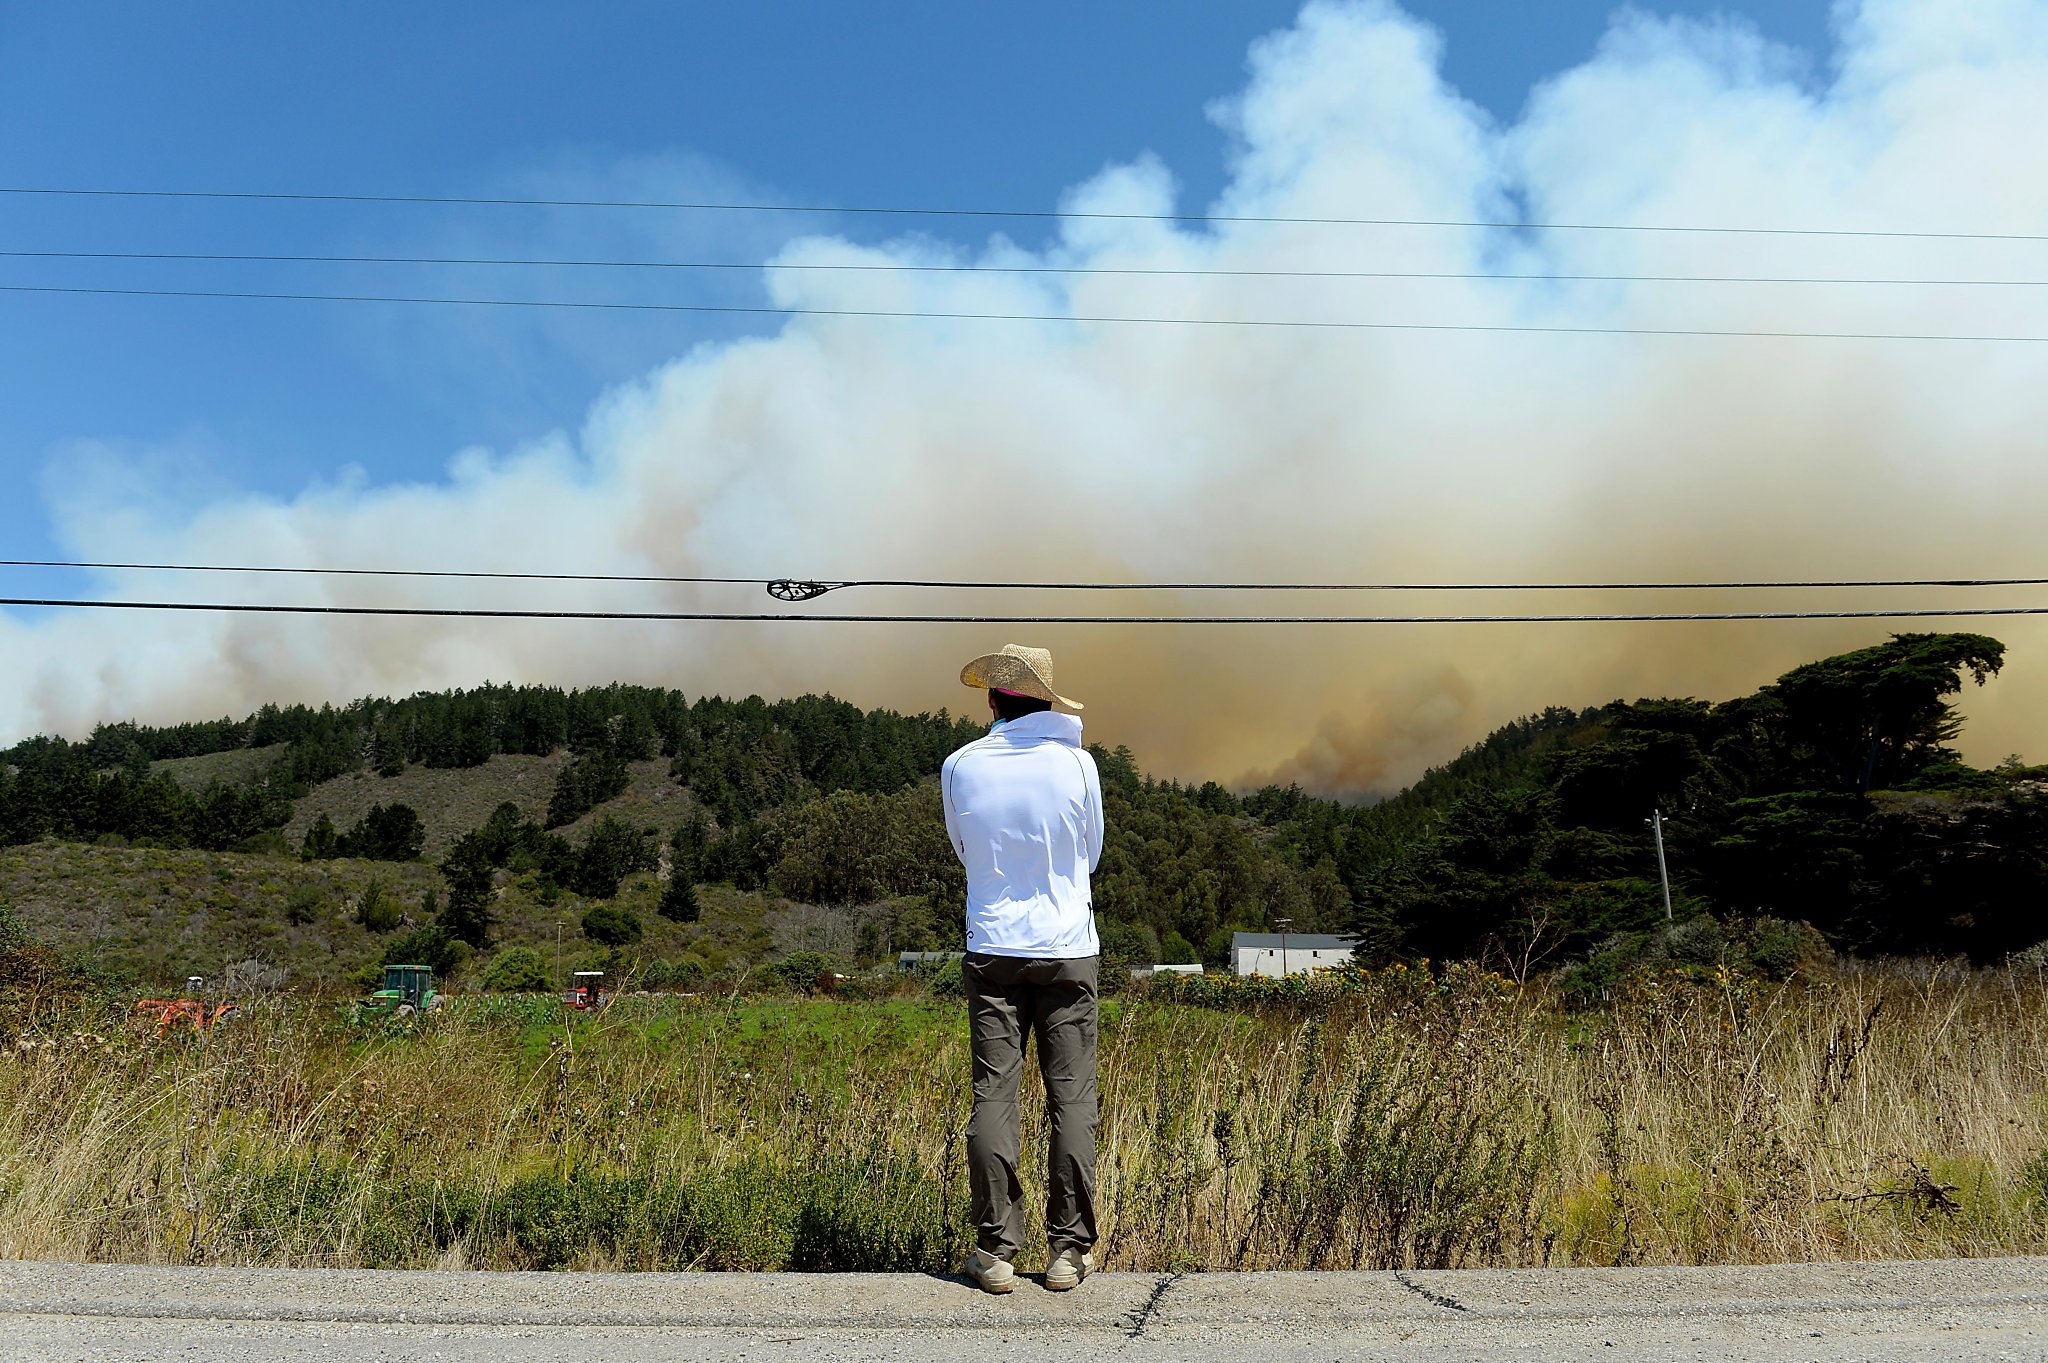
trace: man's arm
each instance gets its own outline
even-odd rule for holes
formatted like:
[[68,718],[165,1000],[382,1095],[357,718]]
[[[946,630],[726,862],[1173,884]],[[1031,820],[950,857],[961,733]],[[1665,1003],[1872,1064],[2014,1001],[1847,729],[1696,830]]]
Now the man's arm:
[[1089,868],[1092,874],[1099,865],[1104,845],[1105,829],[1102,792],[1098,770],[1092,754],[1081,751],[1086,782],[1088,826],[1086,831]]
[[957,752],[947,758],[942,766],[941,777],[942,807],[947,834],[957,858],[965,865],[964,845],[958,824],[958,817],[952,794],[954,771],[959,754]]

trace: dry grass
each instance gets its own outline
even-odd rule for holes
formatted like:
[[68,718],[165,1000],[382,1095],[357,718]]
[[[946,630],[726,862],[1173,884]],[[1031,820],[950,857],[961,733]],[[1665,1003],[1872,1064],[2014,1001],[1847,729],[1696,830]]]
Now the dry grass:
[[301,846],[307,831],[324,813],[338,830],[348,830],[378,804],[404,803],[418,812],[426,831],[425,856],[437,859],[458,836],[482,826],[501,802],[512,802],[526,818],[543,819],[559,773],[571,759],[566,751],[544,756],[496,754],[475,769],[431,768],[414,763],[392,778],[361,769],[318,784],[294,804],[293,814],[282,833],[293,850]]
[[285,750],[281,747],[235,749],[185,758],[160,759],[150,764],[150,774],[168,776],[188,791],[201,792],[214,782],[241,784],[257,780],[279,761]]
[[[419,813],[427,834],[423,856],[436,860],[458,836],[481,827],[501,803],[512,802],[525,818],[543,822],[558,778],[571,759],[566,750],[546,756],[496,754],[474,769],[444,769],[412,764],[396,777],[381,777],[370,771],[356,771],[319,784],[296,803],[282,834],[295,850],[322,813],[340,830],[347,830],[378,804],[405,803]],[[688,791],[671,780],[667,758],[629,763],[631,780],[627,790],[559,831],[579,841],[600,818],[613,817],[636,827],[655,829],[662,837],[688,818],[695,807]]]
[[[1242,1013],[1130,998],[1105,1010],[1101,1190],[1103,1258],[1113,1268],[1174,1269],[1730,1262],[2044,1252],[2048,1239],[2048,979],[1928,967],[1860,971],[1788,988],[1729,980],[1664,982],[1592,1015],[1474,973],[1394,975],[1321,1008]],[[331,1010],[281,1001],[211,1038],[148,1039],[76,1010],[6,1038],[0,1084],[0,1256],[176,1262],[503,1267],[944,1268],[966,1241],[960,1138],[967,1111],[964,1018],[957,1005],[925,1000],[750,1002],[631,1000],[565,1031],[544,1001],[472,1001],[417,1033],[354,1030]],[[1042,1139],[1044,1115],[1027,1097],[1027,1138]]]

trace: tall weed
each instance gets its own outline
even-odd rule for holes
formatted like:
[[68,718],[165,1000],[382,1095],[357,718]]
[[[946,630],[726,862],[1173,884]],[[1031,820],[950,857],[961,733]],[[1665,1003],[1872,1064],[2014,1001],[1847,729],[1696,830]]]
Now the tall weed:
[[[1561,1263],[1701,1263],[2048,1251],[2048,985],[2039,974],[1942,968],[1857,969],[1794,985],[1696,971],[1641,983],[1594,1012],[1471,970],[1408,970],[1278,987],[1140,991],[1104,1008],[1099,1209],[1106,1266],[1150,1270],[1415,1267]],[[968,1244],[962,1134],[968,1112],[966,1018],[952,1000],[622,999],[602,1013],[566,1014],[550,999],[460,1000],[418,1024],[368,1023],[332,1006],[274,998],[207,1034],[137,1032],[111,1007],[79,1002],[5,1020],[0,1061],[0,1256],[181,1263],[512,1268],[940,1270]],[[1043,1096],[1025,1086],[1026,1141],[1044,1140]]]

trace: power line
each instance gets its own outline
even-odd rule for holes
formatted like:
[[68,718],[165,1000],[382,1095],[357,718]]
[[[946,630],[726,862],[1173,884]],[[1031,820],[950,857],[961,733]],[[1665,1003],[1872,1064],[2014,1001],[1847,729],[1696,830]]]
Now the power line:
[[191,573],[523,580],[540,581],[732,585],[768,585],[772,579],[739,577],[602,574],[465,570],[435,570],[351,567],[275,566],[39,560],[0,560],[0,567],[176,572]]
[[16,186],[0,186],[0,194],[31,196],[467,206],[518,206],[916,217],[953,217],[1352,226],[1887,238],[1933,240],[2048,241],[2048,234],[1865,229],[1613,223],[1184,213],[1156,213],[865,205],[799,205],[743,202],[582,199],[501,196],[451,196]]
[[1681,612],[1367,616],[1126,615],[843,614],[564,610],[177,602],[47,598],[0,598],[0,607],[13,607],[415,618],[535,619],[605,622],[769,622],[922,624],[1159,625],[1341,625],[1679,622],[1935,618],[2048,615],[2048,606],[1747,612]]
[[535,309],[570,309],[651,313],[759,315],[912,320],[963,320],[1061,323],[1072,325],[1173,325],[1203,327],[1366,331],[1893,341],[2033,344],[2048,341],[2048,335],[1851,332],[1689,328],[1431,323],[1334,320],[1082,315],[794,307],[760,305],[684,304],[271,292],[84,287],[0,284],[0,293],[496,307]]
[[827,592],[858,587],[937,589],[1119,592],[1146,591],[1439,592],[1624,591],[2025,587],[2048,586],[2048,578],[1986,577],[1908,578],[1529,582],[1230,582],[1208,581],[1152,582],[996,581],[956,579],[743,577],[514,571],[164,563],[67,560],[0,560],[0,567],[261,575],[352,576],[400,578],[622,583],[678,585],[740,585],[788,589],[791,599],[812,599]]
[[0,258],[45,260],[107,260],[173,262],[425,265],[431,266],[638,269],[693,271],[796,271],[1077,276],[1563,282],[1688,283],[1857,286],[1964,287],[2048,287],[2048,279],[1981,279],[1750,275],[1612,274],[1537,272],[1384,271],[1323,269],[1254,269],[917,263],[903,262],[728,262],[630,259],[571,259],[330,254],[17,250],[0,250]]
[[980,582],[963,580],[869,579],[828,582],[798,582],[792,585],[821,587],[828,591],[848,587],[928,588],[959,588],[983,590],[1176,591],[1446,592],[1633,591],[2028,586],[2048,586],[2048,579],[1950,579],[1756,580],[1726,581],[1658,581],[1519,583],[1416,582],[1408,583],[1269,583],[1169,582],[1139,583],[1089,582]]

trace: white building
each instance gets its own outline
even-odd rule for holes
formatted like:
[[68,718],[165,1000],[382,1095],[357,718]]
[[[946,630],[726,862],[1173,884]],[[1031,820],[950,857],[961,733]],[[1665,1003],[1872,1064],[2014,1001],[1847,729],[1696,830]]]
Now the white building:
[[1130,975],[1133,980],[1148,978],[1156,974],[1174,974],[1197,975],[1203,974],[1203,967],[1199,964],[1161,964],[1134,965],[1130,969]]
[[1351,962],[1358,949],[1358,939],[1327,934],[1237,932],[1232,937],[1232,964],[1238,976],[1260,975],[1270,977],[1341,967]]

